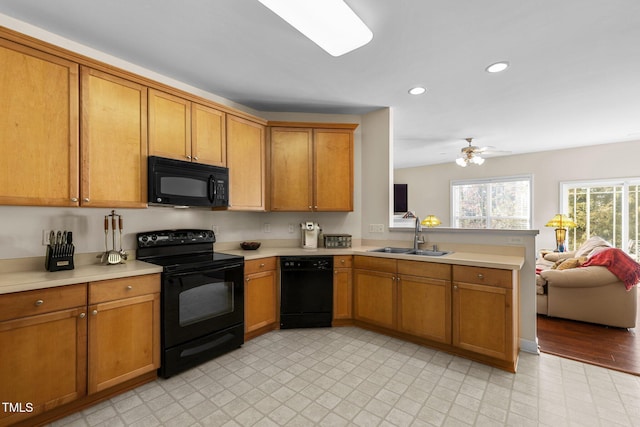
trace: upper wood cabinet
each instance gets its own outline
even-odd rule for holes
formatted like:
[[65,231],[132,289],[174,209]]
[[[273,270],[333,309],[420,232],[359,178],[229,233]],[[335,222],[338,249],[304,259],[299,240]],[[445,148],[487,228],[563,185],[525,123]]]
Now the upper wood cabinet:
[[143,86],[108,74],[83,67],[81,76],[82,90],[82,115],[81,194],[81,205],[93,207],[146,207],[147,199],[147,89]]
[[347,124],[327,124],[271,122],[269,146],[270,160],[270,209],[274,211],[353,211],[353,132],[357,125]]
[[229,210],[266,211],[266,163],[265,126],[248,120],[231,115],[227,115],[227,165],[229,169]]
[[155,89],[149,89],[149,154],[162,157],[221,166],[226,166],[226,144],[225,113]]
[[79,111],[79,68],[77,64],[0,38],[0,139],[0,204],[13,205],[77,206],[79,197],[79,127],[78,123]]

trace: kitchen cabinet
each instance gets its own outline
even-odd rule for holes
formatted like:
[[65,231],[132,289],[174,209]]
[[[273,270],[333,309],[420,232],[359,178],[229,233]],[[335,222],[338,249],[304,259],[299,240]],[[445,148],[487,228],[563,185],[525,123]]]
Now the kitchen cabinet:
[[229,210],[252,211],[266,211],[266,159],[265,126],[261,124],[242,118],[227,114],[227,163],[229,170]]
[[453,270],[453,345],[457,347],[504,361],[514,370],[518,352],[518,298],[516,273],[508,270],[454,265]]
[[398,330],[412,335],[447,344],[451,343],[451,265],[414,261],[398,260]]
[[395,259],[355,256],[353,261],[354,269],[353,283],[354,303],[354,319],[359,321],[393,330],[396,326],[397,297],[396,274],[397,263]]
[[78,206],[79,194],[79,66],[75,63],[0,38],[0,92],[2,99],[0,103],[0,198],[0,205]]
[[245,261],[245,341],[267,332],[276,329],[278,324],[278,297],[277,274],[277,257],[272,257],[253,260]]
[[348,324],[352,324],[353,314],[353,275],[352,264],[353,256],[333,256],[334,269],[333,290],[333,313],[332,326],[336,326]]
[[147,206],[147,87],[98,71],[82,66],[81,73],[81,102],[82,108],[81,145],[81,194],[80,205],[89,207],[111,207],[142,208]]
[[270,122],[269,152],[270,156],[270,211],[353,211],[353,133],[357,125],[345,124],[322,124],[279,122]]
[[88,394],[98,392],[149,372],[153,372],[160,367],[160,274],[148,275],[99,281],[89,283],[88,366]]
[[[87,320],[86,316],[87,288],[86,283],[68,286],[0,295],[0,369],[0,394],[2,401],[18,405],[23,412],[0,411],[0,425],[8,425],[33,416],[80,398],[86,394],[87,378],[86,350],[87,338]],[[26,404],[33,405],[29,409]]]
[[226,126],[225,117],[226,113],[156,89],[149,89],[149,154],[156,156],[220,166],[226,166]]

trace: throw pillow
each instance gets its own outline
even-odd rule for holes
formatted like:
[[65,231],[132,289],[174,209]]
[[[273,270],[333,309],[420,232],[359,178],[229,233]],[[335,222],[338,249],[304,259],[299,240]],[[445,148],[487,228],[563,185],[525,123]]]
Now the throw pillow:
[[571,258],[564,260],[559,261],[555,263],[553,268],[557,269],[558,270],[564,270],[574,268],[581,266],[585,261],[586,263],[587,257],[585,256],[578,258]]

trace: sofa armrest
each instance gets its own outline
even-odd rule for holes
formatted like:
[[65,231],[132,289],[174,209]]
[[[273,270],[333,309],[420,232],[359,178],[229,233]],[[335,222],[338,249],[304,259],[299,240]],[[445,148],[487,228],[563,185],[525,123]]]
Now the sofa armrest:
[[605,267],[601,266],[591,266],[587,267],[580,267],[563,270],[545,270],[540,272],[540,276],[545,279],[549,287],[580,288],[596,287],[605,286],[613,283],[620,282],[620,286],[625,286],[621,281]]

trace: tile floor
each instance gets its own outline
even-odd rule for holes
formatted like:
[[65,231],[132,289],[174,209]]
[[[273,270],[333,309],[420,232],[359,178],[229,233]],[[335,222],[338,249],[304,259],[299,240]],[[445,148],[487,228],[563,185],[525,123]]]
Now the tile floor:
[[250,341],[241,348],[167,380],[160,379],[56,422],[54,426],[417,426],[522,426],[535,425],[558,426],[640,426],[640,377],[633,376],[549,355],[521,354],[518,373],[512,374],[438,351],[353,327],[274,331]]

